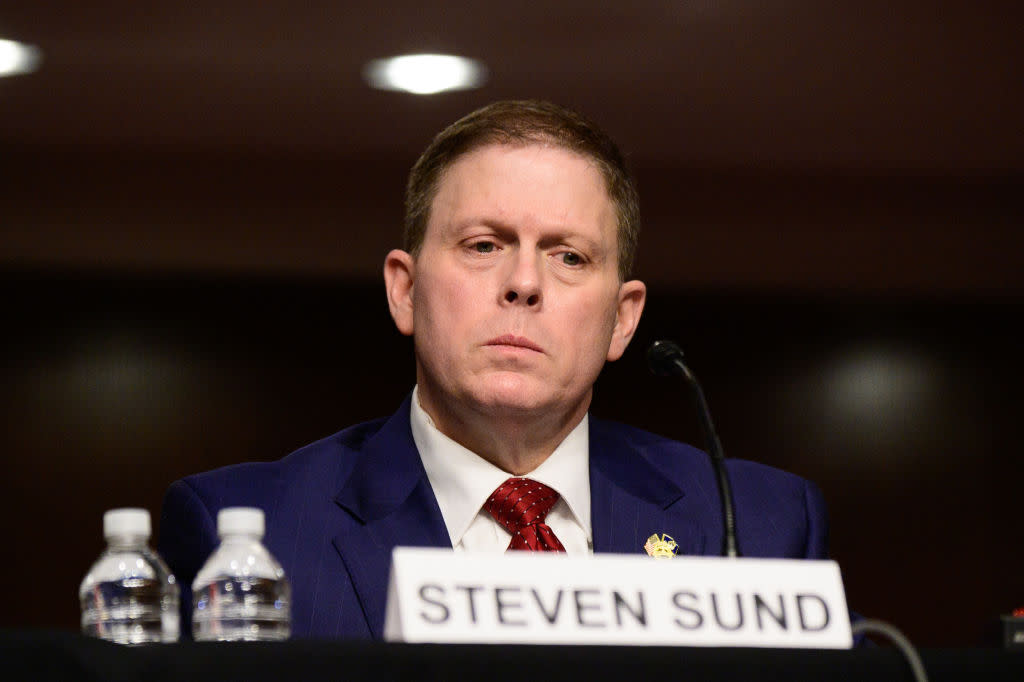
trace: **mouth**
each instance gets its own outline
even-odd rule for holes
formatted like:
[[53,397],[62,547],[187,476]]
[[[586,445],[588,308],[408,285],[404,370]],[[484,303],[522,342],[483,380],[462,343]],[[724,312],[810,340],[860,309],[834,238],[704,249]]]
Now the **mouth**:
[[543,353],[543,349],[538,345],[525,337],[506,334],[487,341],[484,345],[511,348],[518,348]]

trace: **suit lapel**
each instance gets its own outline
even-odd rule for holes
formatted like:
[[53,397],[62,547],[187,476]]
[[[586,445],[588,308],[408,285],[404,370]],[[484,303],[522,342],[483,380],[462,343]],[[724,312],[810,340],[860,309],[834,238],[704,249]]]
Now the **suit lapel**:
[[643,553],[646,540],[653,534],[668,534],[678,543],[678,554],[698,555],[704,553],[705,537],[699,525],[684,513],[680,500],[685,496],[683,491],[649,463],[634,444],[624,437],[620,429],[590,417],[590,448],[591,513],[594,553]]
[[411,395],[393,417],[364,445],[361,459],[335,500],[350,515],[341,532],[335,536],[333,543],[345,565],[372,635],[378,638],[382,636],[387,584],[389,578],[392,548],[399,546],[452,547],[438,505],[428,481],[412,436],[409,421]]
[[[382,634],[392,549],[397,546],[451,547],[447,530],[412,437],[409,421],[411,395],[377,433],[363,445],[361,457],[334,501],[348,513],[332,541],[347,570],[371,634],[378,639]],[[643,545],[651,534],[669,534],[678,544],[678,554],[703,555],[706,537],[698,524],[683,511],[684,492],[647,461],[636,445],[622,435],[621,429],[590,417],[590,455],[591,513],[595,553],[644,553]]]

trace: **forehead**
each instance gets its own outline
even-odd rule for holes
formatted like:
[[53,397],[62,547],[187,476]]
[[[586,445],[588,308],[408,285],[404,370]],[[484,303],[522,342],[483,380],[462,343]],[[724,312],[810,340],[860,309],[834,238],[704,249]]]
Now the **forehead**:
[[440,177],[431,205],[428,233],[432,224],[443,225],[457,214],[484,212],[515,220],[562,221],[570,225],[592,225],[600,228],[611,227],[614,240],[615,208],[610,198],[604,176],[594,161],[578,153],[552,144],[531,143],[522,145],[490,144],[470,151],[456,159]]

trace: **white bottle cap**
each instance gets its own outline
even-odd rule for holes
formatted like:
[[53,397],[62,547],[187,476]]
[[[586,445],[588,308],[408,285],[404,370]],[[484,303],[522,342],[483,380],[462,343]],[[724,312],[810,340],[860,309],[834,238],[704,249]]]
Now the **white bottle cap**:
[[149,510],[140,508],[120,508],[106,511],[103,517],[104,538],[108,539],[115,537],[134,537],[143,536],[148,539],[151,533],[151,522]]
[[261,509],[252,507],[231,507],[222,509],[218,512],[217,523],[218,535],[222,538],[226,536],[239,534],[252,535],[262,538],[265,531],[265,524],[264,513]]

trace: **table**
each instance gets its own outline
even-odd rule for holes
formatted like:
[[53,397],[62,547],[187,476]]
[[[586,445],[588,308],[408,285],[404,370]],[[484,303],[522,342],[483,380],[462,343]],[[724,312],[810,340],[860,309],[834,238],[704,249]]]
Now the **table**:
[[[882,647],[839,651],[662,647],[588,646],[435,645],[348,641],[300,640],[277,643],[194,643],[125,647],[60,631],[0,630],[0,676],[7,680],[85,680],[101,682],[182,680],[221,682],[232,680],[274,681],[291,680],[358,682],[365,680],[484,680],[491,682],[539,682],[543,680],[624,680],[628,682],[655,680],[828,680],[912,680],[908,666],[896,648]],[[1024,652],[977,648],[973,649],[925,649],[920,652],[930,680],[1024,680]]]

